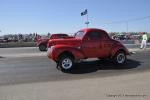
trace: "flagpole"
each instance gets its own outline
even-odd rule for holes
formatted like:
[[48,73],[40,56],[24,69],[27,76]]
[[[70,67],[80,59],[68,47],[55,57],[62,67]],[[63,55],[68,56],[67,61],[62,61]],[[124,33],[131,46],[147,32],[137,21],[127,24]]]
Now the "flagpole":
[[89,21],[88,14],[88,10],[86,8],[84,12],[81,12],[81,16],[82,16],[86,15],[86,19],[85,23],[87,28],[88,28]]
[[[89,24],[89,20],[88,16],[89,18],[88,14],[88,10],[86,13],[86,22],[85,23],[88,29],[89,25],[88,27]],[[87,9],[86,8],[86,10],[87,10]]]
[[88,27],[89,22],[88,19],[88,12],[87,14],[87,29]]

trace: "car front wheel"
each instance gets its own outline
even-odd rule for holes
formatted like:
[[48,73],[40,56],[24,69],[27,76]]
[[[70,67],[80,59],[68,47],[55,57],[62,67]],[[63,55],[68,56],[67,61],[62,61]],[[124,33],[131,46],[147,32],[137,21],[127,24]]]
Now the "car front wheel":
[[44,45],[39,45],[39,50],[42,51],[47,51],[47,47]]
[[72,69],[74,64],[74,62],[73,57],[65,55],[62,55],[59,60],[58,63],[58,67],[59,65],[60,70],[64,71],[68,71]]

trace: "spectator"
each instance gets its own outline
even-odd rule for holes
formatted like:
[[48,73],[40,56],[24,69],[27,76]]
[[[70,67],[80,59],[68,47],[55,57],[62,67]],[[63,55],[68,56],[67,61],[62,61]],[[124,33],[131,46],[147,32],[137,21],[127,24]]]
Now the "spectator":
[[147,40],[148,38],[146,33],[144,31],[142,34],[142,38],[141,47],[139,48],[143,49],[144,48],[145,49],[147,45]]

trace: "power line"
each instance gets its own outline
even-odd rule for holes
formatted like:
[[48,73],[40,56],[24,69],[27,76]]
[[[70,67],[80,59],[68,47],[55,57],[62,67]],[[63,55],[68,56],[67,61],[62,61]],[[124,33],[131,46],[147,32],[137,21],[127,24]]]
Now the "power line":
[[102,24],[110,24],[123,23],[129,23],[130,22],[142,20],[150,18],[150,16],[147,16],[143,17],[131,19],[119,21],[115,21],[104,23]]
[[128,22],[135,21],[142,20],[150,18],[150,16],[144,16],[146,17],[137,18],[128,20]]
[[129,22],[132,22],[146,19],[150,18],[150,16],[146,16],[138,18],[137,18],[125,20],[119,21],[115,21],[104,23],[102,24],[114,24],[125,23],[126,27],[126,31],[128,34],[129,26]]

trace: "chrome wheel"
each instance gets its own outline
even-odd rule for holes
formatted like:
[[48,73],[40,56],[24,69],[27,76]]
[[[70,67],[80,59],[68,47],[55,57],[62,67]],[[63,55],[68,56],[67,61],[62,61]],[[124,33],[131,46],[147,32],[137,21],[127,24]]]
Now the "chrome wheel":
[[73,63],[72,64],[72,60],[70,58],[67,58],[63,59],[61,64],[62,68],[66,70],[71,68]]
[[114,64],[118,64],[121,65],[126,63],[126,55],[124,51],[118,51],[113,58],[113,62]]
[[126,58],[124,53],[119,53],[117,56],[117,63],[121,64],[124,63]]

